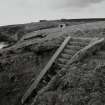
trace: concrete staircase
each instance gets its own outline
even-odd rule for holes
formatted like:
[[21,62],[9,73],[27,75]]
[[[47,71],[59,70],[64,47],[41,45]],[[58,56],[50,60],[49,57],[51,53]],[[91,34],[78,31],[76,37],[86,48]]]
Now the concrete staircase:
[[[50,80],[51,80],[53,76],[57,74],[57,73],[60,69],[65,68],[68,63],[76,53],[80,51],[80,50],[84,48],[93,42],[96,41],[97,38],[85,38],[77,37],[73,37],[67,36],[69,37],[66,37],[64,41],[52,57],[48,63],[45,67],[40,73],[38,76],[26,92],[22,98],[21,102],[22,102],[23,105],[27,100],[28,102],[26,103],[31,103],[33,99],[34,99],[38,92],[40,90],[47,85]],[[59,70],[55,69],[52,69],[55,63],[59,68]]]
[[56,61],[55,61],[60,68],[64,67],[66,64],[73,56],[74,55],[80,50],[86,46],[90,43],[92,39],[88,38],[78,38],[80,37],[76,38],[74,37],[73,39],[73,36],[65,47],[61,54],[59,56]]

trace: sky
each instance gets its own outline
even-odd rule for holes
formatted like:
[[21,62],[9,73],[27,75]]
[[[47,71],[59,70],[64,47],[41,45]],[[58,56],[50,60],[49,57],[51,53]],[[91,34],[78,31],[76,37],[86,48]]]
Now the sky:
[[69,19],[74,18],[104,18],[105,16],[105,0],[0,0],[0,25],[20,24],[32,22],[34,22],[45,19],[50,20],[60,19],[63,18],[63,19],[65,18]]

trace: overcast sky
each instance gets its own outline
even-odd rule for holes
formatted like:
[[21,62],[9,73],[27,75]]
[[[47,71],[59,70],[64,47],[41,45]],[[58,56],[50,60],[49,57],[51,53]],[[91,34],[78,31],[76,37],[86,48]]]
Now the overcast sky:
[[0,0],[0,25],[15,24],[20,23],[24,23],[37,21],[41,19],[52,19],[69,18],[84,18],[93,17],[91,18],[98,17],[105,17],[105,0]]

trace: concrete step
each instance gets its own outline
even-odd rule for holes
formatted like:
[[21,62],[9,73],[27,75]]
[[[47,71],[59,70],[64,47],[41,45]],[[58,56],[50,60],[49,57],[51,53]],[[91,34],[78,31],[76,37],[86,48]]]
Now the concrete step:
[[47,81],[43,79],[42,82],[43,84],[47,84]]
[[80,46],[68,45],[66,47],[67,49],[78,50],[82,49],[82,47]]
[[69,59],[73,56],[72,55],[64,53],[62,53],[60,57],[67,59]]
[[68,54],[73,56],[77,51],[76,50],[68,49],[64,49],[63,53]]
[[69,41],[69,45],[77,46],[82,47],[84,47],[88,45],[90,43],[81,42]]
[[66,64],[58,63],[58,66],[61,68],[65,68],[66,66]]
[[66,64],[68,60],[63,58],[58,58],[57,63]]
[[92,38],[88,38],[78,37],[72,37],[72,41],[80,42],[84,42],[87,43],[85,42],[89,43],[91,39]]

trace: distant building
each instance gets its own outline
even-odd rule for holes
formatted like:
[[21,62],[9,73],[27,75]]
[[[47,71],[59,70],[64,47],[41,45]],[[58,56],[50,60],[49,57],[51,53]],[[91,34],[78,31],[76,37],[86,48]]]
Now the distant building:
[[47,20],[39,20],[39,22],[47,22]]
[[63,31],[66,26],[66,24],[59,24],[59,28]]

